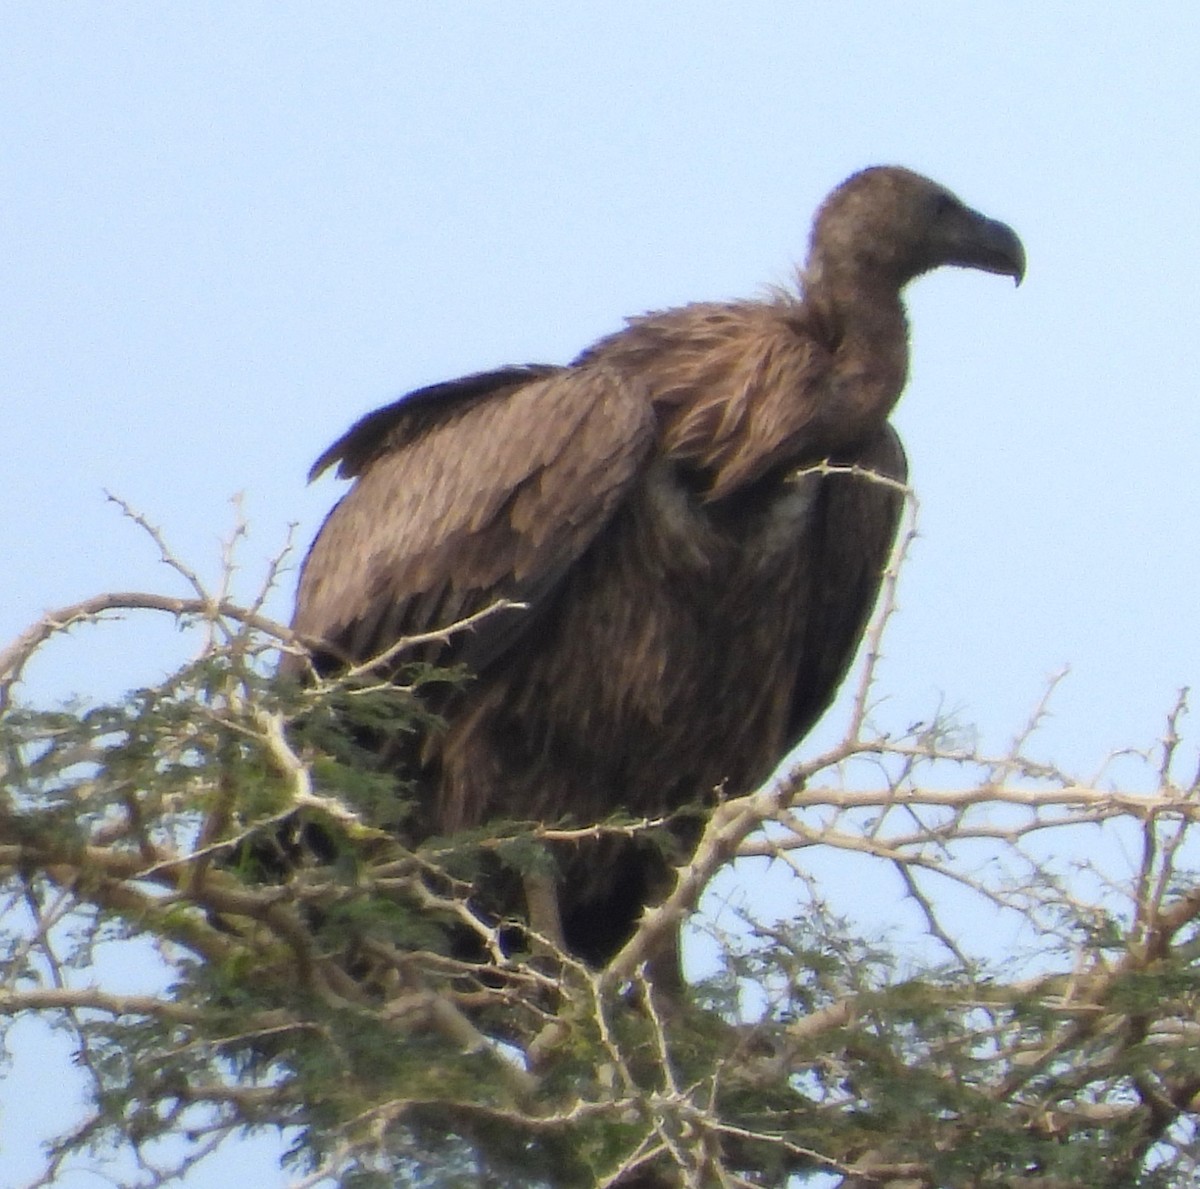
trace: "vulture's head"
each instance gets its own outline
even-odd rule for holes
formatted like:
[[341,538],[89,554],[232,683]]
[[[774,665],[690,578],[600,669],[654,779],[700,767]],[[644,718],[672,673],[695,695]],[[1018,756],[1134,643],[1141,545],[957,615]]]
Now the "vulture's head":
[[814,222],[807,273],[813,278],[877,279],[900,286],[921,274],[944,265],[972,268],[1010,276],[1019,284],[1025,273],[1025,256],[1022,243],[1011,228],[966,206],[951,191],[921,175],[901,167],[868,167],[850,178],[831,193],[819,210]]

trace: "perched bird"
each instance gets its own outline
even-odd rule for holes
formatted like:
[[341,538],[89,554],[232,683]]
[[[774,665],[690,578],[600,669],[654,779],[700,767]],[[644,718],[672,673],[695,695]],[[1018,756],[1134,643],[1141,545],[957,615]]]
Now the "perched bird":
[[[634,318],[566,366],[512,366],[421,389],[363,418],[317,460],[311,478],[333,466],[354,484],[326,519],[303,566],[293,627],[314,646],[313,662],[323,673],[382,654],[403,637],[447,626],[502,599],[518,603],[420,654],[441,662],[463,662],[475,675],[437,707],[445,725],[395,756],[420,793],[413,834],[447,833],[500,818],[589,825],[618,814],[655,817],[754,789],[824,713],[852,659],[872,609],[896,530],[907,469],[901,443],[887,420],[906,382],[909,331],[901,295],[907,281],[945,264],[1023,278],[1025,253],[1013,230],[970,209],[945,188],[905,168],[875,167],[858,172],[832,192],[817,214],[798,291],[751,301],[696,304]],[[645,839],[610,837],[556,848],[555,927],[568,950],[596,965],[605,963],[629,937],[643,908],[670,887],[668,860]],[[824,462],[876,473],[890,484],[860,473],[804,470]]]

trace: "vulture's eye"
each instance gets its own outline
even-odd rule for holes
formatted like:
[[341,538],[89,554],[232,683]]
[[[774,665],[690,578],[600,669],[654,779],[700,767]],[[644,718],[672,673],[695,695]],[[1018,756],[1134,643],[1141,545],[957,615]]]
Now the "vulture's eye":
[[940,217],[952,213],[959,205],[958,201],[949,193],[942,192],[935,195],[933,213],[935,217]]

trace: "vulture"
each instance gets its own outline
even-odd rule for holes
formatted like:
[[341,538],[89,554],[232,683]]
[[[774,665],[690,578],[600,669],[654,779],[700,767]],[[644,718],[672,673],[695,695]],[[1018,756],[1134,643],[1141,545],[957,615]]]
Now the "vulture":
[[[567,364],[508,366],[423,388],[362,418],[316,460],[310,479],[332,467],[354,483],[325,520],[302,567],[293,626],[322,674],[379,657],[408,636],[435,632],[504,601],[510,605],[422,648],[422,659],[465,666],[472,676],[435,706],[442,724],[414,742],[391,741],[397,769],[418,791],[411,836],[444,835],[500,819],[586,827],[614,818],[659,818],[754,790],[823,714],[850,664],[874,604],[897,528],[908,468],[889,417],[906,382],[909,331],[901,292],[911,279],[945,264],[1023,279],[1024,247],[1012,229],[971,209],[941,185],[902,167],[872,167],[855,174],[829,194],[816,215],[798,289],[751,300],[694,304],[636,317]],[[606,963],[631,936],[642,910],[671,887],[668,857],[645,836],[607,832],[554,849],[553,926],[566,950],[596,966]],[[529,881],[517,912],[535,913]],[[301,677],[308,662],[293,656],[283,666]]]

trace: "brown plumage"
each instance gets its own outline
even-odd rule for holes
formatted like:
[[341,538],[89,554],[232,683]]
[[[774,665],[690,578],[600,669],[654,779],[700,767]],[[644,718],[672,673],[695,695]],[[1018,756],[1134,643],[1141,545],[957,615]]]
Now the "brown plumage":
[[[911,278],[944,264],[1022,277],[1024,253],[1013,231],[966,208],[950,192],[909,170],[865,169],[835,190],[818,212],[800,292],[753,301],[693,305],[636,318],[565,367],[507,368],[421,390],[363,419],[318,460],[313,476],[334,464],[355,484],[327,518],[303,566],[294,628],[325,643],[315,658],[324,670],[377,655],[403,636],[445,626],[502,598],[527,605],[488,619],[429,655],[470,665],[477,676],[440,709],[447,723],[406,764],[423,791],[419,832],[448,832],[496,818],[595,823],[615,813],[655,815],[756,787],[826,709],[853,656],[876,597],[901,507],[895,488],[848,474],[795,476],[797,470],[829,459],[905,480],[904,452],[887,419],[905,383],[908,349],[901,289]],[[560,854],[562,927],[570,949],[602,963],[625,941],[645,903],[662,890],[666,870],[652,846],[623,842]]]

